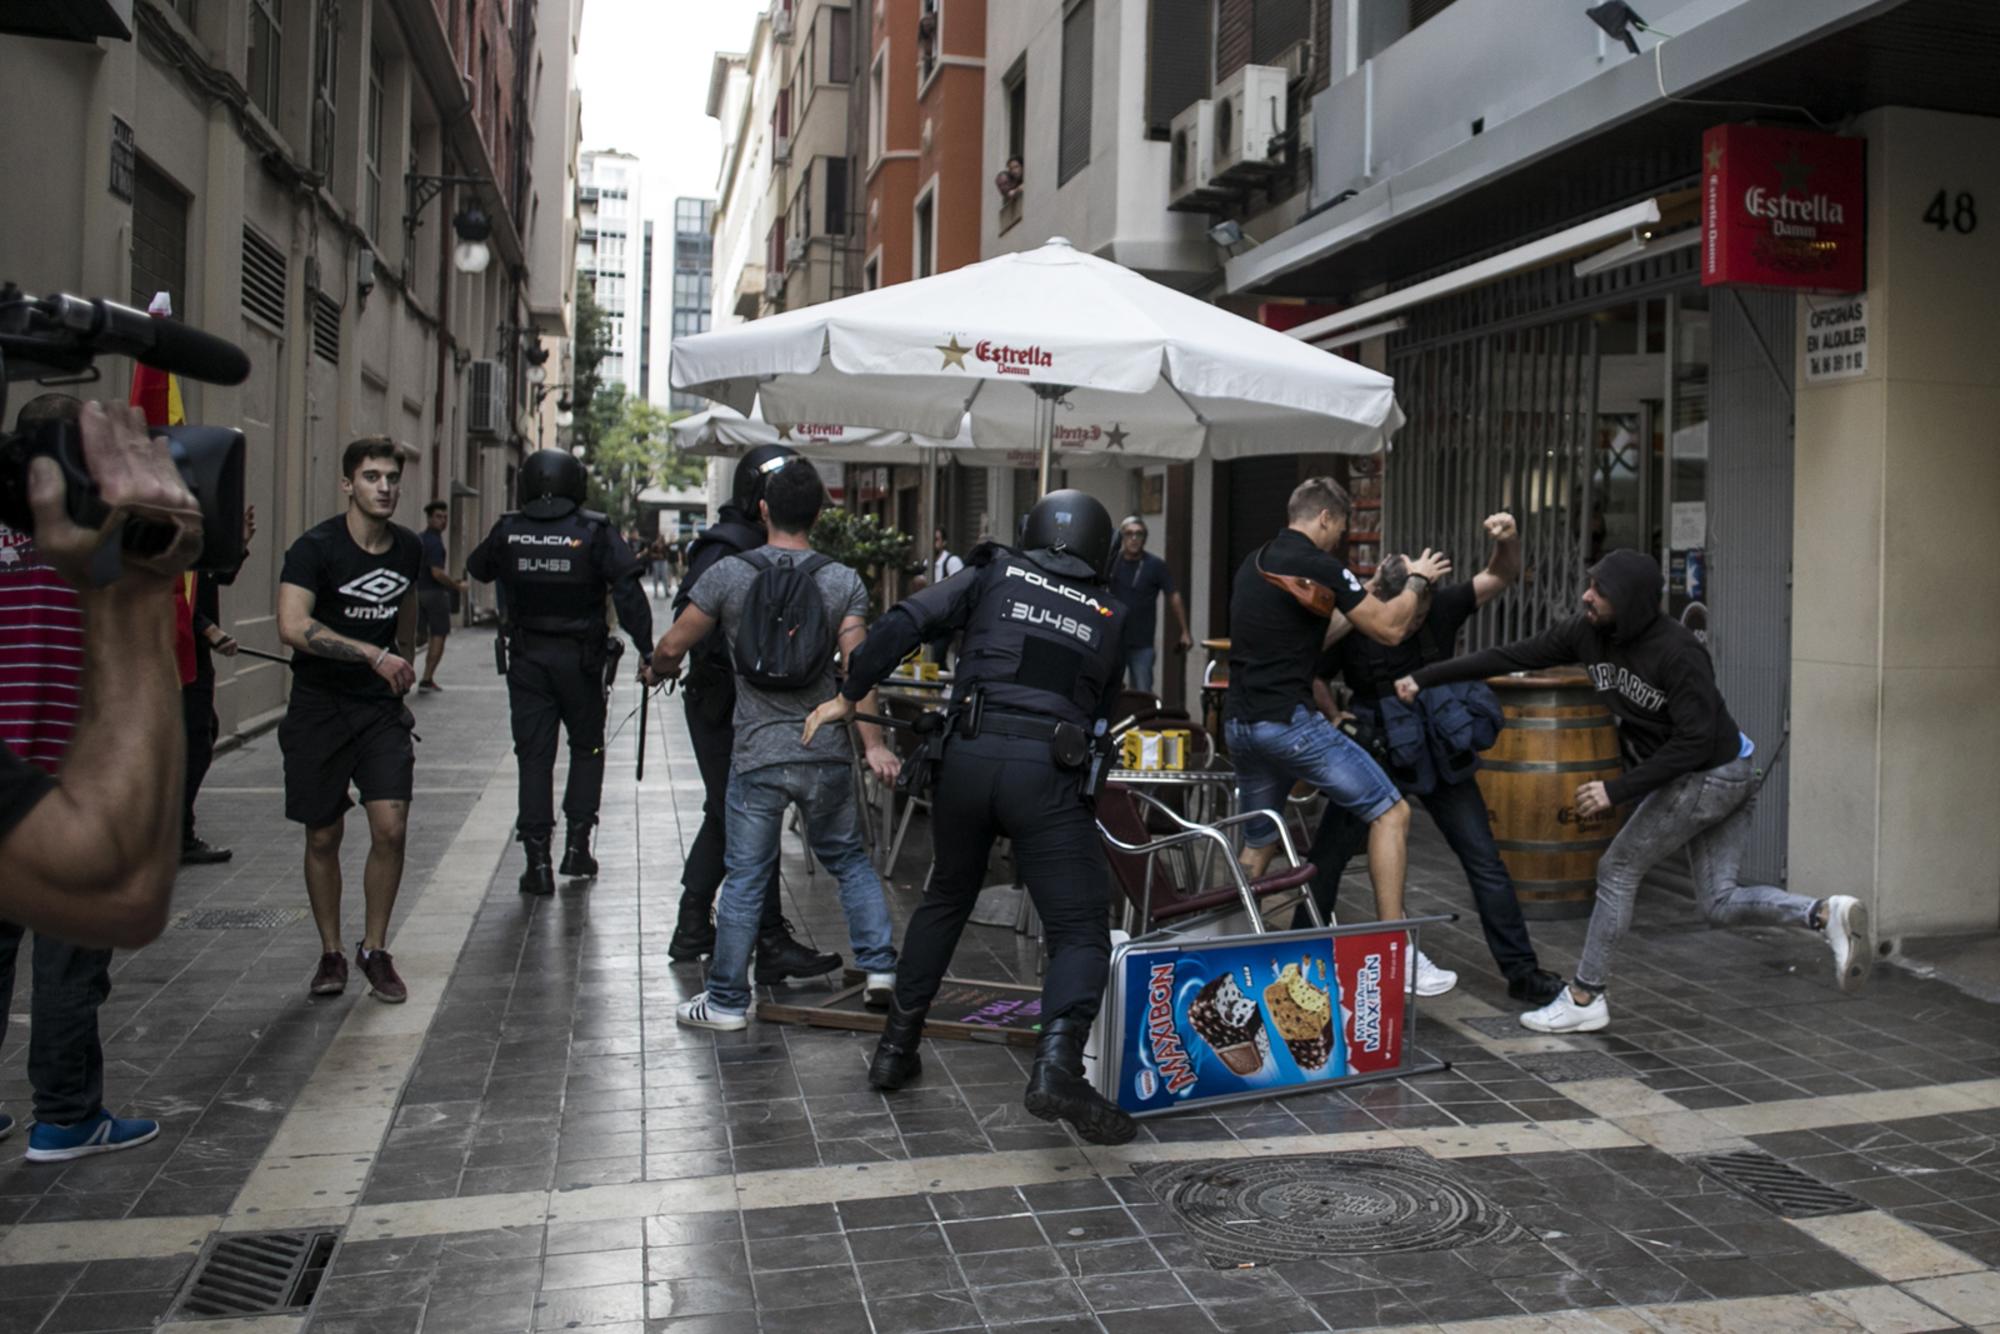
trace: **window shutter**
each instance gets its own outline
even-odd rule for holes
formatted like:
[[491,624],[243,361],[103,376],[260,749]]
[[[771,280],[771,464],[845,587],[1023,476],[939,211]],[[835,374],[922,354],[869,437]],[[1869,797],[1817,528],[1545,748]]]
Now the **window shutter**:
[[1257,64],[1270,64],[1288,47],[1311,36],[1312,0],[1254,0],[1252,46],[1251,61]]
[[825,165],[824,177],[825,193],[823,217],[825,221],[824,232],[829,235],[846,235],[848,231],[848,160],[844,157],[830,157],[823,160]]
[[1062,35],[1062,66],[1060,74],[1060,115],[1058,184],[1063,184],[1090,161],[1091,139],[1091,101],[1093,73],[1094,0],[1081,0],[1064,17]]
[[1151,0],[1148,42],[1147,123],[1149,133],[1164,135],[1169,132],[1173,118],[1209,92],[1210,0]]

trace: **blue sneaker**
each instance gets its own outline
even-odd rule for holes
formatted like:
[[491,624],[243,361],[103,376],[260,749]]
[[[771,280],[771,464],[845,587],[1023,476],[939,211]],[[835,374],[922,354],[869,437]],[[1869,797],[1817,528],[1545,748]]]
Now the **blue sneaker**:
[[0,1140],[4,1140],[11,1135],[16,1123],[14,1118],[4,1113],[0,1113]]
[[156,1138],[160,1129],[159,1122],[147,1119],[121,1119],[101,1110],[95,1116],[68,1127],[37,1123],[32,1128],[25,1157],[32,1162],[64,1161],[137,1147]]

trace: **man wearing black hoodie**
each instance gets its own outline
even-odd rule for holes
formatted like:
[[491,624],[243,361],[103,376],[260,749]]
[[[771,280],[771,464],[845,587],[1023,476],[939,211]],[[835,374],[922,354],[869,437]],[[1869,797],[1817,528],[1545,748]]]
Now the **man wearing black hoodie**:
[[[692,962],[712,953],[717,937],[712,915],[725,872],[725,803],[734,746],[735,675],[729,649],[719,627],[690,652],[683,687],[687,724],[705,791],[702,826],[686,855],[678,922],[667,951],[672,962]],[[721,507],[717,523],[702,531],[692,543],[672,609],[676,618],[686,609],[698,579],[710,567],[729,556],[765,546],[769,536],[758,516],[766,479],[798,452],[780,444],[753,448],[739,461],[733,479],[732,500]],[[756,975],[761,982],[820,975],[841,967],[840,955],[815,951],[795,938],[782,915],[779,874],[774,867],[767,889],[757,942]]]
[[1755,744],[1737,728],[1715,686],[1711,659],[1690,630],[1660,613],[1664,582],[1657,562],[1640,552],[1619,548],[1593,566],[1581,613],[1533,638],[1426,667],[1396,682],[1398,696],[1409,703],[1423,687],[1576,663],[1583,664],[1618,728],[1628,768],[1618,779],[1579,786],[1576,810],[1585,819],[1633,802],[1637,807],[1598,863],[1596,900],[1583,953],[1571,985],[1546,1006],[1521,1016],[1523,1026],[1539,1032],[1598,1032],[1610,1022],[1604,992],[1610,957],[1629,925],[1639,884],[1649,870],[1684,845],[1689,851],[1702,913],[1711,926],[1799,925],[1821,932],[1830,943],[1839,988],[1850,991],[1866,979],[1872,956],[1866,909],[1850,895],[1816,900],[1769,886],[1742,886],[1736,881],[1760,781],[1751,759]]

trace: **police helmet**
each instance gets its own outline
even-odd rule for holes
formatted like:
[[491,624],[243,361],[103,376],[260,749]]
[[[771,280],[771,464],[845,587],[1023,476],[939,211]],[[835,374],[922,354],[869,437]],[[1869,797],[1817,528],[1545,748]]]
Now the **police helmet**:
[[517,492],[519,509],[531,518],[542,519],[561,518],[581,507],[587,499],[588,476],[581,462],[563,449],[544,449],[530,453],[524,461],[519,474]]
[[756,447],[744,455],[736,466],[733,482],[733,503],[756,520],[768,477],[799,456],[797,450],[785,445],[771,444]]
[[1105,579],[1116,541],[1114,522],[1105,507],[1088,493],[1072,488],[1047,493],[1030,511],[1022,528],[1021,547],[1027,553],[1047,553],[1037,562],[1052,571],[1080,578]]

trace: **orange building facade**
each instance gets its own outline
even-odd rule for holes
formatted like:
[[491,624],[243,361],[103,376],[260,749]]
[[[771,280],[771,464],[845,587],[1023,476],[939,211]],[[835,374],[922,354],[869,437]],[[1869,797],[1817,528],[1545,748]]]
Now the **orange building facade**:
[[873,0],[872,49],[864,76],[868,110],[865,142],[859,146],[866,184],[865,246],[862,285],[872,289],[963,266],[980,259],[986,0]]

